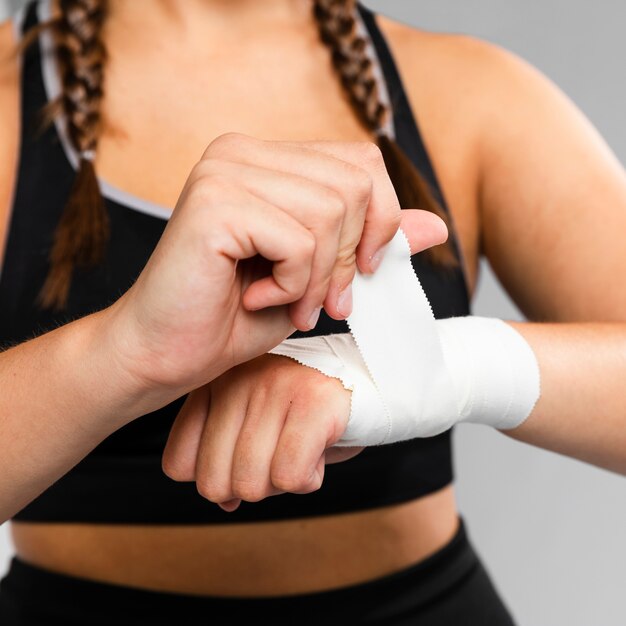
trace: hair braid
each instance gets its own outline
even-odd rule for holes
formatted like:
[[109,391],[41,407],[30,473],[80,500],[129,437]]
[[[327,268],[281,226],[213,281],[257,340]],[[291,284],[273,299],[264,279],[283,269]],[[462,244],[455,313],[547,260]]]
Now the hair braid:
[[[314,0],[313,13],[319,28],[320,40],[330,48],[332,63],[356,113],[365,127],[376,135],[376,142],[381,150],[386,166],[402,207],[422,208],[437,214],[449,227],[449,219],[434,197],[428,185],[398,144],[384,133],[383,128],[390,111],[380,100],[377,83],[373,71],[373,61],[367,56],[367,41],[357,33],[355,15],[357,8],[354,0]],[[458,265],[458,261],[449,241],[444,244],[426,250],[424,254],[435,264],[451,267]]]
[[313,10],[318,25],[321,40],[331,49],[333,67],[337,70],[342,83],[359,117],[369,130],[378,131],[388,113],[387,108],[379,101],[377,83],[373,73],[373,62],[365,53],[366,41],[355,33],[356,24],[354,14],[354,2],[350,0],[315,0]]
[[104,65],[107,55],[100,35],[107,11],[108,0],[59,0],[60,15],[50,23],[55,42],[56,57],[61,76],[62,92],[54,107],[63,113],[70,142],[80,157],[78,171],[54,236],[50,257],[50,271],[40,293],[40,302],[43,306],[60,309],[66,304],[74,268],[93,266],[103,258],[109,234],[109,219],[99,187],[93,164],[101,125],[100,107],[103,95]]

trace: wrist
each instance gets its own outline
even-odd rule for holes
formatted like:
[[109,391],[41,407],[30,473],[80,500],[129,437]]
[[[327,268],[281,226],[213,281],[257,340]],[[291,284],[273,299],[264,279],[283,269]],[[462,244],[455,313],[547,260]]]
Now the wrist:
[[540,380],[538,363],[533,351],[524,338],[510,325],[499,319],[474,316],[436,320],[437,328],[459,411],[459,422],[483,424],[504,430],[516,428],[529,416],[540,394]]
[[130,366],[125,354],[119,351],[117,329],[113,321],[112,311],[105,309],[76,321],[78,328],[72,330],[79,344],[74,348],[81,353],[83,366],[77,376],[84,377],[84,383],[76,386],[89,396],[84,398],[93,408],[100,406],[100,413],[107,415],[115,429],[128,423],[137,417],[152,410],[149,399],[153,391],[145,381],[138,377]]
[[94,358],[95,367],[101,369],[109,397],[115,399],[122,421],[128,422],[140,416],[153,411],[175,400],[191,390],[175,384],[158,375],[157,370],[151,362],[150,353],[142,343],[140,335],[130,322],[124,301],[120,300],[107,308],[89,317],[89,327],[86,331],[86,341]]
[[[209,325],[206,332],[192,331],[175,319],[158,312],[159,303],[153,303],[157,310],[154,316],[145,314],[146,305],[137,306],[134,286],[102,313],[106,317],[105,328],[111,356],[117,360],[119,366],[133,382],[133,386],[139,386],[146,395],[146,401],[153,399],[161,406],[211,381],[241,362],[234,359],[235,352],[229,344],[230,337],[224,335],[224,328],[214,329]],[[250,354],[248,359],[257,355]]]

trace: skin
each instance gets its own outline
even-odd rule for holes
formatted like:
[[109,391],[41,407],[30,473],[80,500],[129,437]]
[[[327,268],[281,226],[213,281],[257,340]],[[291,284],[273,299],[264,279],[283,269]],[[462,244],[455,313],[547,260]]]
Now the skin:
[[[479,254],[486,254],[501,282],[533,323],[515,325],[537,353],[542,375],[542,396],[528,422],[507,434],[626,474],[626,395],[623,391],[626,294],[614,285],[626,265],[620,234],[626,227],[626,177],[619,163],[589,123],[551,83],[509,53],[470,38],[431,34],[409,28],[381,16],[378,21],[392,48],[453,217],[463,253],[470,290],[475,286]],[[308,4],[288,1],[254,2],[153,2],[149,12],[131,2],[106,34],[112,54],[105,106],[107,119],[124,121],[124,127],[105,134],[98,155],[97,171],[114,185],[161,204],[173,206],[203,141],[234,129],[256,137],[293,140],[321,136],[351,141],[367,139],[344,100],[307,16]],[[400,506],[319,519],[224,527],[154,528],[13,524],[16,547],[21,557],[59,571],[148,588],[230,595],[268,595],[328,588],[392,572],[435,551],[451,537],[458,521],[451,487],[432,495]],[[258,361],[240,386],[271,385],[273,366]],[[328,396],[339,406],[345,395],[338,382]],[[254,61],[260,45],[269,58],[260,68]],[[149,121],[144,114],[157,99],[163,104]],[[309,369],[291,366],[297,379],[311,376]],[[204,98],[222,85],[225,89],[207,105]],[[251,108],[248,101],[259,92],[268,96]],[[15,153],[15,142],[8,141],[7,156]],[[233,83],[231,63],[236,63],[238,80]],[[384,537],[373,550],[371,536]],[[169,47],[184,38],[190,46]],[[155,122],[164,131],[154,137]],[[278,488],[295,486],[279,480]],[[145,145],[156,147],[146,156]],[[159,85],[171,86],[164,95]]]

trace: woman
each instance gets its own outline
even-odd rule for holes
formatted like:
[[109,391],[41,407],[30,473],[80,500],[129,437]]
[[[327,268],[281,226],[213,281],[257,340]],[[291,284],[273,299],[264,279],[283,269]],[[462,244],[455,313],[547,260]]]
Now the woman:
[[[195,158],[212,138],[232,130],[275,139],[369,140],[374,132],[391,132],[427,181],[435,201],[446,199],[455,226],[450,245],[432,259],[411,257],[438,318],[467,314],[480,251],[486,253],[504,285],[531,319],[570,324],[530,324],[517,327],[539,356],[543,394],[531,417],[511,435],[623,472],[625,398],[621,389],[624,294],[606,286],[625,262],[618,235],[626,220],[626,184],[622,169],[583,118],[546,80],[506,53],[472,40],[419,32],[348,4],[315,2],[315,21],[308,1],[146,2],[113,2],[104,21],[100,2],[62,3],[60,65],[75,54],[64,80],[68,146],[58,142],[58,128],[51,127],[36,141],[23,142],[1,287],[3,342],[18,342],[73,317],[106,307],[105,321],[132,318],[136,294],[108,307],[142,270],[163,230],[158,207],[173,206]],[[222,347],[205,359],[201,377],[184,372],[178,385],[164,377],[172,346],[140,352],[106,327],[105,337],[117,336],[108,360],[142,353],[132,370],[125,361],[118,369],[138,376],[103,381],[96,394],[79,376],[75,383],[77,399],[93,417],[74,455],[85,456],[96,433],[103,439],[117,428],[110,409],[116,388],[140,382],[129,406],[113,406],[122,416],[155,412],[121,427],[82,462],[28,505],[37,493],[68,469],[70,453],[14,507],[12,528],[18,557],[2,586],[0,605],[5,623],[185,623],[206,622],[208,609],[226,611],[226,623],[255,619],[280,623],[512,623],[460,527],[451,482],[449,434],[366,450],[351,460],[328,467],[322,488],[308,495],[280,495],[227,513],[198,496],[195,485],[173,483],[160,471],[160,454],[180,401],[155,409],[220,374],[221,390],[234,383],[239,396],[284,380],[308,389],[325,384],[319,395],[345,413],[345,390],[335,381],[279,357],[263,356],[237,369],[209,367]],[[48,211],[70,192],[74,175],[69,159],[83,153],[81,188],[90,187],[89,164],[97,139],[97,174],[128,194],[102,184],[111,221],[109,255],[102,264],[76,268],[62,312],[35,303],[43,287],[44,304],[63,304],[63,255],[48,257],[61,217]],[[54,96],[54,70],[34,45],[23,59],[21,84],[15,69],[12,90],[22,98],[6,128],[36,111]],[[379,139],[403,208],[410,206],[405,181],[431,209],[436,206],[397,151]],[[349,310],[349,291],[340,306],[337,292],[323,302],[333,318],[322,316],[313,334],[346,331],[340,320]],[[140,281],[129,291],[153,294],[154,310],[165,295],[151,287],[166,268],[155,253]],[[21,463],[33,474],[28,449],[40,443],[35,438],[2,443],[10,462]],[[358,56],[368,51],[393,111],[393,129],[381,113],[386,101],[360,73],[374,71]],[[105,89],[92,73],[101,40],[108,52]],[[94,324],[69,326],[82,345],[94,345]],[[184,192],[168,232],[190,230],[178,210],[188,205]],[[49,6],[44,2],[26,12],[25,28],[34,26]],[[224,146],[228,162],[245,160],[245,146]],[[328,45],[355,113],[328,65]],[[60,442],[77,430],[69,419],[65,433],[41,433]],[[98,133],[84,123],[101,113],[106,121]],[[72,19],[74,5],[84,6],[88,20]],[[374,47],[354,41],[354,23]],[[17,161],[17,137],[2,148]],[[297,317],[299,330],[310,328],[308,310]],[[76,354],[75,348],[52,365],[60,369]],[[103,221],[96,202],[90,225]],[[31,368],[48,371],[44,358],[52,348]],[[416,111],[424,141],[416,129],[410,110]],[[215,498],[229,511],[238,504]],[[202,360],[203,344],[189,361]],[[167,320],[150,321],[161,332]],[[156,370],[145,377],[145,360]],[[248,360],[238,353],[229,364]]]

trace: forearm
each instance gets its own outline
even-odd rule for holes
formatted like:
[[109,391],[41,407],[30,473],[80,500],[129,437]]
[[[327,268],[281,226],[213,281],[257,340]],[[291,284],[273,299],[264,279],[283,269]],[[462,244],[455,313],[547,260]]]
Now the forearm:
[[149,393],[142,382],[128,375],[113,348],[107,310],[76,321],[0,353],[0,522],[14,514],[72,467],[107,436],[147,410],[155,403],[154,393]]
[[626,475],[626,325],[619,323],[575,323],[567,324],[511,323],[531,346],[537,357],[541,374],[541,395],[530,416],[517,428],[503,432],[515,439],[585,461]]

